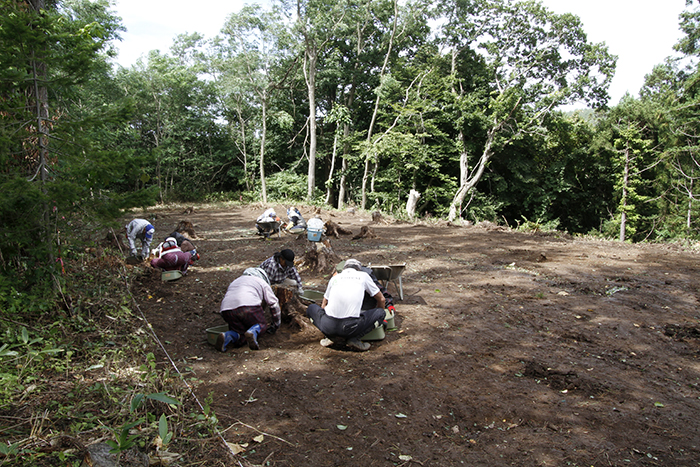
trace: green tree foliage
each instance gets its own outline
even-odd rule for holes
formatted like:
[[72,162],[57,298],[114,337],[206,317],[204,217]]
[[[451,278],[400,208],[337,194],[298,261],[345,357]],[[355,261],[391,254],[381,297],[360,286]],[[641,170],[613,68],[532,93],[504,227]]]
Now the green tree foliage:
[[[278,2],[266,9],[254,4],[230,15],[220,35],[209,41],[197,33],[179,36],[167,55],[155,50],[133,68],[112,70],[108,58],[121,27],[105,2],[68,1],[31,20],[52,32],[33,37],[33,28],[17,29],[32,13],[31,4],[4,1],[17,12],[3,19],[4,106],[14,110],[1,115],[18,123],[0,128],[0,140],[11,174],[1,205],[6,211],[33,210],[35,240],[44,244],[55,189],[70,201],[70,210],[110,217],[117,208],[151,204],[155,193],[160,201],[202,199],[213,193],[245,192],[267,200],[270,174],[275,176],[270,195],[276,200],[299,198],[299,183],[306,182],[306,198],[342,207],[347,203],[399,213],[411,188],[421,192],[417,213],[517,223],[522,218],[554,224],[573,232],[587,232],[608,221],[608,231],[619,230],[624,213],[627,237],[635,240],[692,233],[696,211],[695,100],[697,81],[693,67],[680,70],[670,60],[652,70],[639,98],[589,118],[562,114],[555,109],[560,105],[579,101],[603,110],[615,61],[604,45],[589,43],[579,19],[571,14],[555,15],[536,1],[461,0],[450,2],[371,0]],[[695,56],[696,13],[688,10],[680,20],[686,35],[677,50]],[[630,186],[620,182],[626,169],[618,163],[625,146],[632,161]],[[16,63],[11,39],[24,34],[25,64]],[[23,157],[28,139],[17,138],[19,126],[35,138],[35,156]],[[59,58],[70,49],[78,52],[64,61]],[[47,58],[29,54],[31,44]],[[72,212],[58,203],[57,212]],[[21,119],[17,108],[29,110]],[[316,177],[324,182],[317,190]]]
[[230,127],[238,126],[240,154],[244,162],[244,168],[247,173],[248,165],[248,139],[253,139],[245,129],[249,125],[258,134],[259,148],[258,164],[263,202],[267,202],[267,196],[265,172],[265,157],[267,137],[268,111],[271,94],[277,92],[285,83],[293,64],[287,63],[285,69],[279,70],[285,62],[291,43],[290,31],[285,26],[279,10],[275,9],[269,12],[264,11],[257,5],[244,7],[238,14],[231,14],[222,30],[225,40],[215,42],[216,53],[211,63],[215,67],[219,90],[226,96],[225,101]]
[[656,237],[661,226],[666,220],[660,207],[668,189],[668,175],[665,157],[663,137],[667,125],[665,112],[652,101],[625,96],[618,105],[609,112],[598,128],[600,136],[598,150],[599,156],[609,161],[614,192],[612,199],[615,207],[611,209],[604,231],[609,234],[615,232],[621,241],[628,240],[637,241]]
[[110,151],[107,143],[94,141],[84,135],[96,134],[105,127],[101,110],[78,110],[82,90],[90,77],[107,71],[108,42],[116,37],[120,28],[116,17],[108,11],[108,2],[73,1],[58,6],[53,2],[32,2],[2,0],[0,20],[0,153],[3,169],[0,176],[0,261],[3,267],[13,267],[28,284],[34,283],[46,271],[52,271],[54,254],[59,254],[59,233],[86,220],[113,219],[129,202],[130,195],[114,191],[111,181],[120,176],[121,169],[116,162],[121,155]]
[[216,189],[238,187],[231,184],[222,166],[230,156],[229,150],[224,143],[225,135],[217,123],[216,98],[213,84],[199,77],[199,68],[188,61],[200,38],[196,36],[181,36],[173,49],[179,54],[173,57],[154,51],[150,52],[145,63],[141,61],[129,70],[123,70],[115,77],[123,93],[134,105],[133,115],[126,130],[129,135],[129,143],[124,149],[132,151],[135,156],[129,167],[131,179],[135,181],[135,188],[141,187],[144,181],[157,185],[161,202],[170,199],[192,200],[203,196],[208,187]]
[[472,27],[448,29],[445,34],[453,47],[474,47],[480,49],[494,79],[493,87],[488,99],[487,118],[489,122],[486,141],[470,175],[463,180],[451,204],[449,218],[454,221],[459,207],[467,194],[478,182],[495,151],[495,146],[502,146],[520,134],[539,130],[545,117],[558,105],[584,100],[597,107],[604,106],[607,101],[607,88],[614,72],[615,58],[609,55],[604,45],[588,43],[579,19],[571,14],[555,15],[535,1],[511,2],[485,2],[459,3],[460,9],[452,17],[467,20]]

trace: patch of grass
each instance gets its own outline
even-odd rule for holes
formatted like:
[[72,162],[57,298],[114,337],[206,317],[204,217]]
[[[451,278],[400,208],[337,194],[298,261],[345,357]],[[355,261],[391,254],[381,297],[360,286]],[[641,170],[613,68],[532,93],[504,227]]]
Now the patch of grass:
[[86,446],[100,440],[107,442],[118,457],[133,448],[156,456],[169,454],[188,465],[186,457],[198,455],[216,448],[201,440],[217,440],[212,435],[216,429],[217,421],[207,402],[203,413],[178,374],[168,367],[156,366],[156,355],[142,349],[156,348],[150,334],[138,328],[143,325],[132,308],[128,285],[135,277],[124,269],[115,275],[122,262],[116,252],[102,251],[98,254],[76,253],[69,259],[64,259],[66,275],[62,277],[60,288],[42,290],[40,296],[31,291],[24,291],[4,275],[0,287],[5,286],[0,314],[0,420],[4,427],[0,434],[0,464],[16,466],[79,466],[82,461],[82,451],[75,446]]

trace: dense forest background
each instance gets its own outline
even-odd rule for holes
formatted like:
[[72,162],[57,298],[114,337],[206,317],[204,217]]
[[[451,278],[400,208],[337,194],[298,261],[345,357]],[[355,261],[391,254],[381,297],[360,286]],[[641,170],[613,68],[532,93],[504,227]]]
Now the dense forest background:
[[[209,40],[197,34],[179,36],[167,54],[154,51],[128,70],[112,63],[123,27],[107,0],[3,0],[0,27],[0,155],[4,160],[0,183],[0,264],[29,276],[56,267],[49,259],[59,254],[60,236],[87,225],[109,225],[127,209],[171,202],[220,201],[305,202],[342,208],[348,205],[403,216],[409,191],[420,192],[415,215],[459,222],[491,221],[514,227],[528,223],[578,234],[593,234],[636,242],[699,237],[695,182],[699,168],[696,156],[698,85],[698,8],[690,2],[679,20],[685,36],[675,47],[683,56],[650,69],[638,98],[627,96],[610,108],[607,91],[617,61],[604,44],[589,43],[579,18],[570,14],[556,15],[535,1],[460,0],[456,1],[306,0],[275,2],[268,10],[253,4],[229,16],[219,35]],[[584,110],[563,112],[574,104]]]

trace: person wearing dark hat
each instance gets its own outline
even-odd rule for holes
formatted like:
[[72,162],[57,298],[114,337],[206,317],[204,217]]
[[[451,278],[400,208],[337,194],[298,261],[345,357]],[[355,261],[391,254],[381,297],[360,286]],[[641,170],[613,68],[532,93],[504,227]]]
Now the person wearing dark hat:
[[184,252],[188,252],[194,250],[196,251],[196,247],[194,246],[194,242],[180,233],[181,232],[174,231],[168,235],[168,238],[174,238],[176,241],[179,248]]
[[[281,312],[278,300],[271,288],[266,274],[261,268],[247,268],[240,277],[234,280],[229,286],[221,304],[219,312],[229,327],[229,331],[221,333],[217,336],[215,346],[218,351],[225,352],[228,346],[240,347],[246,342],[251,350],[259,350],[258,336],[267,332],[274,333],[279,327],[281,323]],[[265,316],[264,305],[270,308],[272,322],[268,325]]]
[[[353,349],[361,351],[369,350],[371,344],[361,341],[362,336],[382,325],[386,316],[384,309],[385,299],[381,292],[369,275],[362,271],[360,261],[353,259],[348,259],[343,266],[341,273],[333,276],[329,282],[323,298],[321,306],[313,303],[308,306],[306,313],[313,323],[326,337],[321,341],[321,345],[326,346],[344,341],[347,346]],[[376,308],[362,310],[362,304],[366,292],[376,300]]]
[[274,255],[263,262],[260,266],[267,274],[271,284],[279,284],[290,287],[296,287],[300,295],[303,294],[302,280],[294,264],[295,253],[289,249],[285,249],[281,251],[274,253]]

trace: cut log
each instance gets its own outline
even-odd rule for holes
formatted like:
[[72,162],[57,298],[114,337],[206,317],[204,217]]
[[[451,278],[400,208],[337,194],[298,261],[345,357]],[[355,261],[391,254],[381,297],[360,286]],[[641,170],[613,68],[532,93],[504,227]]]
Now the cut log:
[[344,228],[332,221],[326,221],[325,224],[326,229],[325,233],[327,237],[340,238],[340,235],[352,235],[352,231]]
[[181,220],[183,221],[180,221],[176,229],[177,232],[182,233],[187,233],[190,237],[191,238],[196,238],[196,234],[195,233],[193,224],[189,221],[185,220]]
[[378,237],[369,226],[363,226],[361,229],[360,233],[351,239],[355,240],[363,238],[378,238]]
[[305,269],[314,274],[325,274],[332,273],[335,269],[335,265],[340,262],[340,258],[333,250],[329,239],[326,238],[320,242],[307,242],[306,250],[302,259],[298,262],[297,269]]

